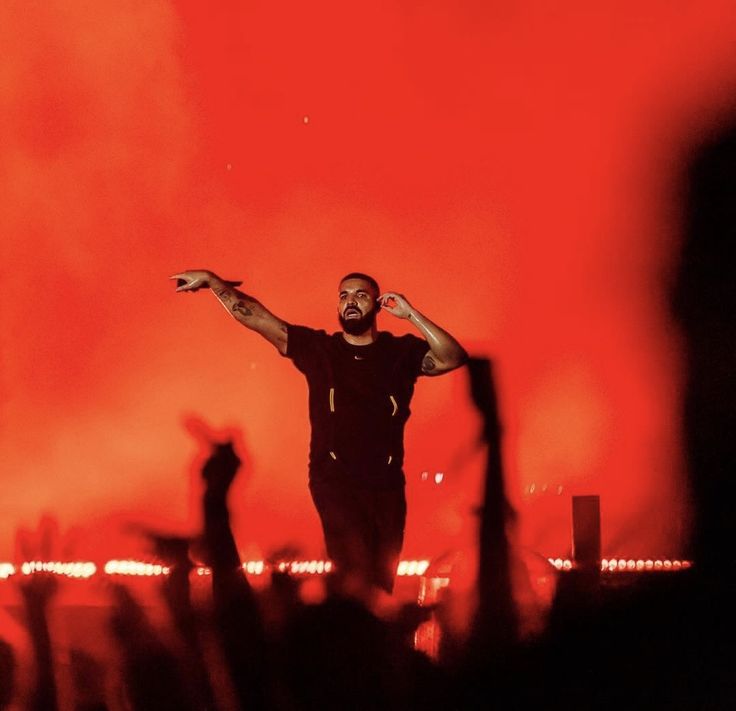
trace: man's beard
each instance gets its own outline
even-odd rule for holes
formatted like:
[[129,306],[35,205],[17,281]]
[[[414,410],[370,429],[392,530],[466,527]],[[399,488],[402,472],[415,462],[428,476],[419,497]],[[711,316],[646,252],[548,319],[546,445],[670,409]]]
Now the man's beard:
[[367,313],[363,315],[358,319],[345,319],[342,314],[338,313],[339,322],[344,332],[350,335],[360,335],[372,328],[375,322],[377,310],[374,308]]

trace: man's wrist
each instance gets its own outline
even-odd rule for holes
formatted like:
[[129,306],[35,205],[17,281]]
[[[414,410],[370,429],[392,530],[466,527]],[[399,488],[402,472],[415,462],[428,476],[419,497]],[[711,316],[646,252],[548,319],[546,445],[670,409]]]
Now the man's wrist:
[[206,281],[210,288],[217,293],[223,290],[226,286],[225,282],[215,274],[211,272],[207,272]]

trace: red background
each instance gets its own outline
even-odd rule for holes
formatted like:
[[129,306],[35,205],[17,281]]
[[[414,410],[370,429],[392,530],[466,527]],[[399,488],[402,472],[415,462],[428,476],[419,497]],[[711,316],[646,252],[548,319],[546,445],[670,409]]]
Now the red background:
[[[245,288],[286,321],[333,329],[338,278],[349,270],[367,271],[449,330],[475,354],[494,358],[501,398],[509,495],[520,514],[521,542],[531,550],[559,556],[569,552],[569,494],[600,493],[605,555],[681,555],[687,538],[687,505],[680,434],[681,360],[678,334],[669,315],[667,291],[678,256],[681,169],[690,151],[723,117],[736,89],[735,6],[731,1],[569,2],[311,2],[128,2],[4,2],[0,7],[2,294],[0,559],[11,557],[13,532],[49,510],[65,528],[81,526],[76,556],[136,554],[137,541],[119,534],[126,520],[144,520],[181,531],[197,526],[188,471],[197,448],[181,423],[196,413],[217,427],[242,426],[248,444],[247,473],[233,493],[234,518],[244,555],[257,556],[294,541],[312,556],[322,552],[318,523],[306,490],[308,428],[304,379],[272,347],[230,320],[209,293],[175,295],[168,275],[191,267],[245,280]],[[433,555],[471,542],[483,457],[476,447],[479,423],[469,407],[465,372],[419,383],[407,435],[407,475],[410,512],[406,556]],[[383,314],[380,327],[402,332],[405,324]]]

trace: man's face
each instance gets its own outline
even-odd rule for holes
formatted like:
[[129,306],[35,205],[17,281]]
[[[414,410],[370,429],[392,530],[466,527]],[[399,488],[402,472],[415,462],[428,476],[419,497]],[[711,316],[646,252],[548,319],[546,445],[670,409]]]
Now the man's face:
[[346,333],[353,335],[360,335],[371,329],[374,323],[377,311],[376,300],[379,296],[374,290],[369,282],[358,278],[351,278],[342,282],[339,287],[338,315],[341,326]]

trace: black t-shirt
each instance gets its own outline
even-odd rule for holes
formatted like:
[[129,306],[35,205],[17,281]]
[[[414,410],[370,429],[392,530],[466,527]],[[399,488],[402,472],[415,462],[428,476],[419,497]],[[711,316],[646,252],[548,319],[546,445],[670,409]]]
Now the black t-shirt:
[[314,480],[349,476],[358,484],[373,485],[390,485],[403,482],[403,431],[410,412],[409,405],[417,378],[421,373],[421,363],[429,349],[426,341],[412,335],[396,336],[387,332],[378,332],[376,341],[369,345],[355,346],[348,343],[340,331],[329,336],[325,331],[290,325],[288,329],[287,356],[306,377],[309,388],[309,411],[311,426],[310,461],[310,477]]

